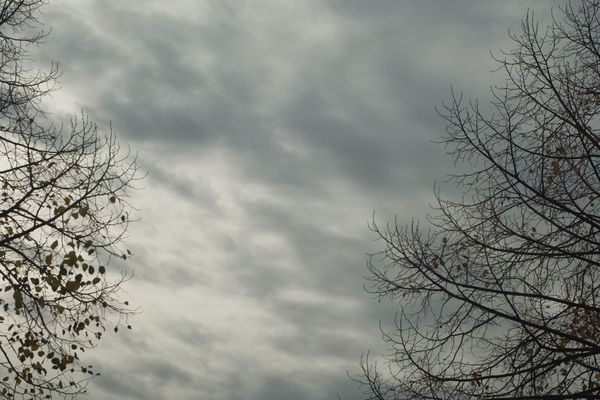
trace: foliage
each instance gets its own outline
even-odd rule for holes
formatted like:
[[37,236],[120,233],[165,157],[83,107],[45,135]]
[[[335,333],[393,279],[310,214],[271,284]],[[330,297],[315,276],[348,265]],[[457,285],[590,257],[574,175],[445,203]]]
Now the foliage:
[[507,76],[506,86],[493,89],[493,114],[484,113],[476,100],[467,102],[455,93],[440,113],[447,121],[446,149],[467,171],[451,178],[465,192],[461,201],[438,198],[437,213],[429,219],[431,229],[420,228],[418,223],[403,227],[393,224],[372,227],[386,246],[369,260],[373,293],[396,300],[400,307],[394,329],[383,332],[393,351],[386,359],[388,370],[382,373],[374,363],[364,360],[361,378],[369,399],[564,399],[600,398],[600,153],[600,0],[581,0],[567,4],[546,29],[541,28],[530,12],[524,20],[521,34],[511,36],[517,46],[496,59]]
[[38,71],[28,66],[27,46],[39,44],[46,32],[39,31],[38,13],[45,0],[2,0],[0,4],[0,310],[0,397],[10,399],[19,398],[36,399],[56,396],[71,397],[85,391],[86,382],[94,373],[92,367],[83,364],[80,358],[83,352],[96,344],[107,327],[106,312],[114,312],[125,318],[132,311],[117,297],[119,286],[127,278],[123,274],[115,282],[107,279],[107,267],[114,257],[125,259],[129,252],[121,248],[120,243],[130,221],[127,192],[136,178],[134,158],[121,154],[112,134],[107,137],[98,136],[96,127],[83,116],[73,121],[67,129],[53,125],[40,106],[42,98],[53,89],[58,70],[54,64],[49,71]]

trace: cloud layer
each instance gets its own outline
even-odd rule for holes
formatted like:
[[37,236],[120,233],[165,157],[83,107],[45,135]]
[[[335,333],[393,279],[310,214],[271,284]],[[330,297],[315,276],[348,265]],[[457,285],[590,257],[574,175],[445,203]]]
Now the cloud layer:
[[486,98],[489,85],[504,78],[490,73],[494,66],[488,51],[512,47],[505,32],[517,29],[527,6],[539,10],[542,17],[556,1],[529,0],[490,2],[471,0],[417,1],[297,0],[228,0],[123,2],[56,0],[46,10],[44,21],[54,29],[46,44],[35,53],[40,62],[59,59],[63,68],[62,87],[47,104],[58,119],[83,109],[105,129],[111,121],[122,142],[139,151],[141,166],[149,171],[143,190],[133,196],[144,220],[132,229],[129,242],[137,254],[128,265],[136,275],[127,285],[128,297],[144,311],[135,319],[133,332],[109,336],[92,355],[103,375],[90,384],[90,398],[251,400],[361,398],[356,386],[345,374],[355,372],[362,351],[382,351],[377,321],[393,316],[394,305],[375,303],[363,290],[366,254],[379,248],[367,226],[374,209],[380,222],[397,215],[402,224],[429,211],[434,180],[443,180],[450,164],[441,147],[430,142],[441,136],[444,125],[433,109],[448,95],[451,84],[472,97]]

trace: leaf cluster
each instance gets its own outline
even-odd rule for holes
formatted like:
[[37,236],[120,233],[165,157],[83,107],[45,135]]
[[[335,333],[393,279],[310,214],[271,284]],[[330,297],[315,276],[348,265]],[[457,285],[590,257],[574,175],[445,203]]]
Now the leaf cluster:
[[88,379],[95,374],[93,367],[83,363],[82,354],[101,339],[109,323],[107,318],[111,313],[125,318],[133,312],[118,295],[120,286],[129,276],[122,274],[111,278],[109,266],[116,258],[125,260],[132,253],[122,247],[122,240],[132,219],[127,196],[138,176],[134,156],[120,150],[113,134],[101,136],[85,115],[74,119],[68,127],[53,125],[40,106],[42,98],[53,89],[58,72],[56,65],[43,72],[27,66],[28,46],[39,44],[46,34],[38,22],[39,9],[45,4],[45,0],[2,0],[0,4],[0,399],[31,399],[74,396],[84,392]]

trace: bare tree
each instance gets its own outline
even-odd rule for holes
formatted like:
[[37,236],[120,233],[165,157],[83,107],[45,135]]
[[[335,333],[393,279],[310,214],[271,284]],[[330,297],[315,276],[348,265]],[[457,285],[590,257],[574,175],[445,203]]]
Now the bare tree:
[[65,129],[52,125],[40,106],[43,97],[53,89],[58,70],[54,65],[46,72],[33,69],[28,58],[27,46],[40,44],[46,33],[41,31],[37,18],[44,0],[2,0],[0,4],[0,367],[0,399],[73,397],[85,391],[87,381],[94,371],[81,360],[82,353],[97,343],[108,326],[107,313],[113,312],[125,319],[131,312],[126,301],[119,300],[118,289],[127,276],[120,273],[112,281],[107,278],[107,266],[116,257],[125,259],[129,253],[122,246],[121,241],[130,221],[127,193],[136,178],[135,160],[127,154],[121,154],[112,134],[105,137],[97,135],[96,126],[82,116]]
[[399,308],[394,329],[384,330],[384,337],[392,348],[383,370],[364,359],[361,380],[368,399],[600,399],[600,0],[577,0],[565,5],[546,28],[541,27],[530,12],[524,20],[520,34],[511,36],[517,46],[496,59],[507,76],[506,85],[492,90],[494,113],[483,113],[477,101],[466,101],[456,93],[440,112],[447,122],[445,143],[448,152],[466,171],[451,178],[465,192],[461,200],[446,200],[437,195],[438,204],[427,229],[416,223],[402,227],[394,223],[383,227],[372,225],[386,247],[369,259],[372,292],[399,302]]

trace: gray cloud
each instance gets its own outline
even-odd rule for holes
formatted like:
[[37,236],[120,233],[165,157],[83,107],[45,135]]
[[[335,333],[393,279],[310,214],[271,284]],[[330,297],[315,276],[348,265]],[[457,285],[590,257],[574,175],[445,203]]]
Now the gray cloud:
[[509,46],[505,30],[517,28],[526,6],[545,9],[557,0],[486,2],[471,0],[374,1],[342,0],[279,1],[271,0],[192,0],[131,2],[56,0],[44,16],[54,33],[35,54],[43,62],[58,58],[63,66],[62,87],[47,104],[58,119],[83,107],[105,130],[110,120],[123,142],[140,151],[140,164],[150,172],[143,189],[132,197],[144,219],[131,230],[129,241],[136,255],[129,264],[135,274],[126,296],[145,311],[134,319],[134,333],[109,336],[92,355],[104,375],[90,384],[91,398],[162,399],[298,399],[363,398],[345,371],[355,372],[362,352],[381,349],[377,320],[393,315],[394,305],[374,303],[362,290],[366,254],[379,248],[367,226],[374,209],[379,222],[398,214],[400,223],[427,213],[435,179],[443,179],[449,164],[440,146],[430,143],[441,135],[444,124],[434,111],[454,85],[470,96],[486,98],[490,83],[503,77],[491,74],[490,50]]

